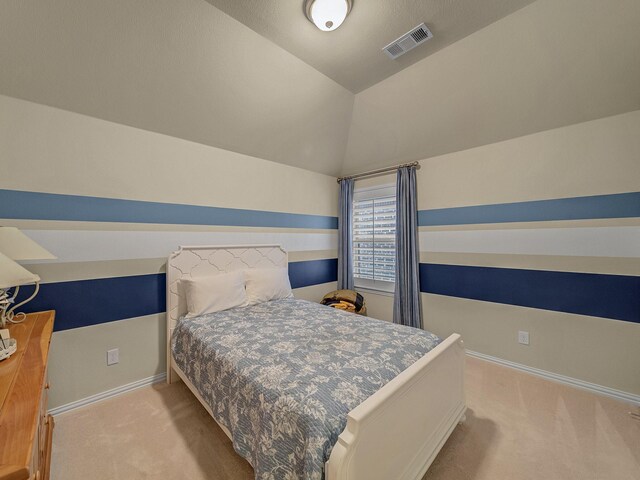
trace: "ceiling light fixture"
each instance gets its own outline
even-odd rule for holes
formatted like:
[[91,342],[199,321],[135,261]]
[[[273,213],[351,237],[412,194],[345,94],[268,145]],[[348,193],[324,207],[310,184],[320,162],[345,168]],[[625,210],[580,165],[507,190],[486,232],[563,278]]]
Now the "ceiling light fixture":
[[313,23],[322,31],[332,31],[338,28],[344,21],[351,10],[353,4],[352,0],[305,0],[304,8],[307,18]]

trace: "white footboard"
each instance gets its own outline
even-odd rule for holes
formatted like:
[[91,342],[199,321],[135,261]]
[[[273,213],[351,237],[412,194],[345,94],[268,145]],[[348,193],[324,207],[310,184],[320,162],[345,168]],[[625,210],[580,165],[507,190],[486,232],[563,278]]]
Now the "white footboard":
[[453,334],[415,363],[349,413],[346,427],[339,437],[326,464],[326,480],[418,480],[422,478],[446,440],[465,413],[464,382],[464,348],[459,334]]

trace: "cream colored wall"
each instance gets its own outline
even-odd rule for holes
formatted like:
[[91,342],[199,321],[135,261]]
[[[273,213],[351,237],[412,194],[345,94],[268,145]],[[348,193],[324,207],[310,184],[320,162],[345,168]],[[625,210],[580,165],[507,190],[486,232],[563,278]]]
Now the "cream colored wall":
[[495,203],[502,203],[629,192],[638,190],[640,175],[640,109],[632,112],[529,135],[472,149],[434,157],[421,161],[422,168],[418,172],[419,195],[418,200],[418,209],[431,209]]
[[[419,175],[419,209],[443,208],[469,205],[524,201],[640,191],[640,111],[627,113],[424,160]],[[424,327],[444,336],[455,330],[462,334],[469,349],[515,362],[640,395],[640,324],[579,315],[433,295],[423,294]],[[422,261],[464,265],[485,265],[498,267],[631,275],[640,275],[640,259],[619,254],[626,237],[600,245],[605,257],[508,254],[488,255],[479,251],[464,253],[447,253],[429,247],[429,234],[467,235],[475,232],[500,232],[504,225],[466,225],[467,230],[456,232],[457,227],[421,227]],[[592,225],[590,220],[555,222],[531,222],[511,225],[526,236],[553,225],[549,241],[571,228],[579,235]],[[603,233],[628,225],[639,225],[635,219],[607,219],[596,228]],[[530,331],[531,343],[528,347],[517,343],[518,330]],[[572,248],[577,251],[585,247],[577,242]],[[506,236],[497,233],[496,243]],[[553,246],[540,244],[541,251]]]
[[640,29],[640,3],[636,0],[618,0],[612,3],[599,0],[538,0],[424,59],[356,95],[343,174],[355,173],[382,166],[422,159],[625,112],[640,109]]
[[[49,395],[49,408],[54,408],[134,382],[166,372],[166,327],[165,314],[163,313],[55,332],[51,342],[48,373],[51,387]],[[106,366],[106,352],[113,348],[119,348],[119,364]]]
[[0,95],[0,142],[2,146],[0,188],[162,202],[325,215],[334,215],[337,210],[337,195],[326,195],[326,191],[337,192],[335,178],[305,170],[177,138]]
[[[640,396],[640,353],[637,348],[640,343],[640,325],[633,323],[587,316],[451,297],[427,294],[422,294],[425,328],[444,338],[452,332],[461,333],[467,349],[543,370],[559,374]],[[522,345],[517,342],[518,330],[528,331],[530,335],[530,345]]]
[[[166,319],[164,313],[55,332],[52,339],[49,366],[50,391],[49,408],[55,408],[90,396],[162,373],[166,372]],[[294,297],[316,302],[320,301],[325,293],[336,289],[336,283],[330,283],[294,289]],[[110,366],[106,366],[106,351],[117,347],[120,351],[120,363]]]
[[[335,178],[310,171],[42,105],[0,95],[0,189],[194,205],[333,217],[337,214],[337,185]],[[166,256],[180,245],[201,244],[241,244],[280,243],[288,249],[291,263],[336,258],[336,230],[329,228],[290,228],[223,225],[197,225],[0,218],[0,225],[16,225],[58,257],[56,261],[24,265],[41,276],[43,284],[105,279],[165,273]],[[53,335],[50,364],[50,407],[54,408],[165,372],[166,329],[164,312],[59,331]],[[327,291],[335,290],[335,282],[294,289],[295,296],[318,302]],[[106,366],[106,350],[119,347],[120,363]],[[85,305],[84,298],[77,298],[79,308],[101,309],[102,305]],[[58,311],[58,325],[68,320]],[[5,211],[11,211],[11,205],[3,205]]]
[[[640,191],[640,110],[624,114],[557,129],[423,160],[418,175],[418,206],[419,210]],[[422,293],[424,327],[441,336],[456,332],[462,334],[467,349],[638,395],[640,391],[640,324],[616,320]],[[616,219],[420,227],[421,263],[433,263],[640,276],[640,258],[619,253],[640,225],[640,219]],[[513,246],[505,232],[516,232],[526,238],[545,230],[547,243],[537,244],[541,250],[551,250],[567,229],[581,236],[607,255],[595,257],[571,253],[565,255],[486,253],[472,239],[463,243],[474,250],[462,252],[441,241],[435,235],[446,235],[456,241],[475,234],[495,235],[494,248]],[[364,292],[370,316],[391,319],[393,302],[391,297]],[[615,242],[596,244],[597,239],[590,240],[586,232],[605,233],[626,227]],[[527,346],[517,343],[518,330],[530,331],[531,344]],[[360,183],[369,186],[378,183],[388,182],[388,178],[377,178]],[[576,243],[571,246],[574,250],[584,249],[585,245]]]
[[393,321],[393,296],[385,293],[377,293],[371,290],[357,289],[358,292],[362,294],[365,300],[367,308],[367,315],[370,317],[391,322]]
[[[640,342],[640,326],[632,323],[594,317],[451,297],[422,293],[422,303],[424,328],[444,338],[453,333],[461,333],[467,349],[531,367],[559,374],[640,396],[640,382],[637,375],[640,370],[640,355],[637,347]],[[363,290],[369,317],[393,321],[393,297]],[[531,342],[527,347],[516,342],[519,330],[529,331]]]
[[336,290],[337,286],[336,282],[327,283],[294,289],[294,297],[304,300],[315,302],[320,302],[326,293]]

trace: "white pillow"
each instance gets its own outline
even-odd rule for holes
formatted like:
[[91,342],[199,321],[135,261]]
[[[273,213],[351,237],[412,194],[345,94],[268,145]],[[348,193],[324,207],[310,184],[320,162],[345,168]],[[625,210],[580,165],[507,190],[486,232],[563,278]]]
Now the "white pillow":
[[246,305],[246,296],[244,282],[244,275],[243,271],[236,271],[234,272],[210,276],[197,277],[189,279],[182,279],[186,296],[188,313],[186,317],[193,317],[205,314],[229,309],[238,306]]
[[293,296],[288,275],[288,268],[283,268],[250,269],[245,271],[245,276],[247,304],[251,305],[277,299],[289,298]]

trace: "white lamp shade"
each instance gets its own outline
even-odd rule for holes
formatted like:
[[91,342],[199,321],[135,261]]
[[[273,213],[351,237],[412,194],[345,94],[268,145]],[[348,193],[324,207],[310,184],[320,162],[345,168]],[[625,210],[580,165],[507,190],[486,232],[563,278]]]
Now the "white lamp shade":
[[1,253],[0,254],[0,289],[4,289],[39,282],[40,278],[39,276],[30,272],[11,259]]
[[332,31],[338,28],[344,21],[350,10],[350,3],[346,0],[306,0],[312,3],[308,9],[308,15],[313,23],[322,31]]
[[55,259],[56,257],[32,240],[18,229],[14,227],[0,227],[0,252],[13,260],[21,261],[30,260],[40,260]]

